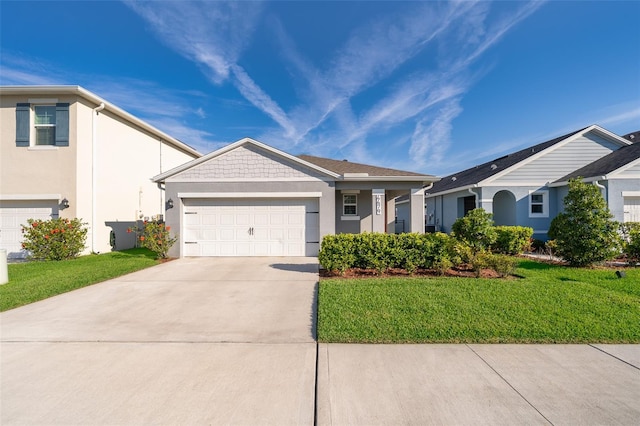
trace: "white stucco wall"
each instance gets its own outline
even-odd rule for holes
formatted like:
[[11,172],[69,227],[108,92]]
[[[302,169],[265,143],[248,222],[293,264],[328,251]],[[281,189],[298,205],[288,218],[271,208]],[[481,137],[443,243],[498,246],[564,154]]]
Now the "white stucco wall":
[[[164,213],[164,193],[151,179],[155,175],[193,159],[194,156],[162,141],[160,136],[147,131],[107,110],[95,117],[93,110],[98,104],[80,95],[49,93],[45,95],[34,93],[15,95],[3,95],[0,100],[0,197],[36,197],[42,194],[57,194],[69,200],[70,207],[59,211],[60,217],[78,218],[87,223],[89,229],[86,253],[111,251],[109,238],[113,223],[119,224],[118,249],[132,247],[135,239],[125,231],[139,215],[150,217]],[[48,99],[52,103],[69,103],[69,147],[17,147],[15,142],[16,136],[16,104]],[[94,153],[93,122],[96,117],[96,149]]]

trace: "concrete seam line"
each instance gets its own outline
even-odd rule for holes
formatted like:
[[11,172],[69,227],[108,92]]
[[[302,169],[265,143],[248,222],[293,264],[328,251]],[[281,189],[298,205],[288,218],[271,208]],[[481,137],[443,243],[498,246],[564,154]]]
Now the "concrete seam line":
[[640,370],[640,367],[634,365],[600,348],[592,344],[588,344],[588,346],[593,348],[611,357],[628,365],[635,369]]
[[314,417],[313,422],[314,426],[317,426],[318,422],[318,377],[319,355],[319,344],[316,340],[316,348],[315,371],[315,375],[314,398]]
[[491,365],[481,356],[472,348],[467,344],[465,344],[475,355],[493,371],[514,391],[529,405],[545,419],[549,424],[554,425],[538,408],[534,405],[521,393],[504,377]]

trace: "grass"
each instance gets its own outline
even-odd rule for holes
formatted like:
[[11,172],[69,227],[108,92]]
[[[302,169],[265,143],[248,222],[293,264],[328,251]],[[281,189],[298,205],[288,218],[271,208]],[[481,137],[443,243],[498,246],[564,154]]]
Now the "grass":
[[9,283],[0,286],[0,311],[4,311],[106,280],[158,264],[154,253],[146,249],[133,249],[97,255],[89,255],[70,260],[60,261],[18,263],[8,265]]
[[320,281],[318,309],[318,340],[325,342],[396,343],[640,343],[640,269],[627,269],[627,278],[619,279],[612,270],[585,269],[570,268],[522,260],[517,271],[522,279],[419,278],[329,279]]

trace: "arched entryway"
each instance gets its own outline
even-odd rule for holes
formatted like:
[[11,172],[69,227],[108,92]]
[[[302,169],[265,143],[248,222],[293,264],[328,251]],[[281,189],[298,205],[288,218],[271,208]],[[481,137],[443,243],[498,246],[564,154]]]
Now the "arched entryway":
[[501,190],[494,195],[493,200],[493,218],[496,226],[516,226],[516,198],[509,190]]

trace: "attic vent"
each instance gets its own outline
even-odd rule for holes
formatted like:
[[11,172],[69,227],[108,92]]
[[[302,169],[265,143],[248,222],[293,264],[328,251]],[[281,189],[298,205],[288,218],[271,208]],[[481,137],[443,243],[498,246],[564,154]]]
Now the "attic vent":
[[535,152],[535,148],[531,148],[531,153],[534,153]]
[[341,160],[344,162],[345,162],[349,161],[346,159]]
[[456,181],[457,180],[457,176],[456,178],[455,176],[451,178],[452,181]]
[[491,166],[491,170],[493,170],[497,169],[498,166],[496,164],[492,164]]

